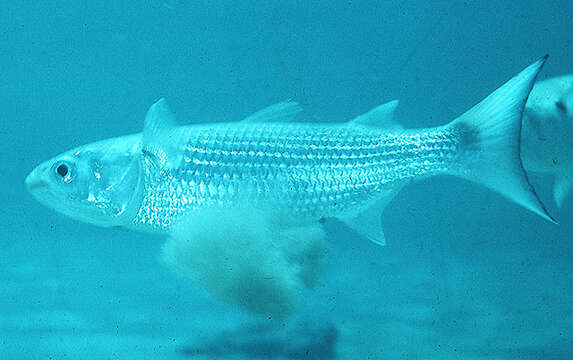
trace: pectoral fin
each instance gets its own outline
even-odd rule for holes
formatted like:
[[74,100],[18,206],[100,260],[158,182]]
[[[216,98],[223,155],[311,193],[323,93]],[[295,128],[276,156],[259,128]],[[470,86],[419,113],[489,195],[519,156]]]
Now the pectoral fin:
[[175,129],[176,123],[175,117],[164,98],[161,98],[149,108],[144,121],[144,127],[142,136],[141,147],[142,152],[147,159],[152,159],[156,165],[166,167],[174,166],[180,162],[181,153],[176,146],[177,142]]

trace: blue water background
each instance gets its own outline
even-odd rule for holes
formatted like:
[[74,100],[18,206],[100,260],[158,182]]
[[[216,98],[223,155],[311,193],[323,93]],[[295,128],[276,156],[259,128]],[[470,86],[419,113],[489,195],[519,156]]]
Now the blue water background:
[[[144,112],[157,98],[166,96],[181,123],[237,120],[269,104],[291,98],[301,102],[309,115],[318,121],[343,122],[384,102],[400,98],[399,117],[408,127],[426,127],[449,122],[541,55],[552,55],[540,78],[573,72],[573,4],[570,0],[526,1],[203,1],[166,0],[150,1],[60,1],[43,2],[7,1],[0,9],[0,164],[0,359],[184,359],[192,349],[204,349],[197,359],[247,359],[246,348],[212,340],[217,334],[253,321],[248,315],[210,299],[199,289],[168,271],[157,258],[163,239],[148,235],[99,228],[68,219],[41,206],[26,193],[23,183],[26,174],[39,162],[75,146],[105,138],[141,131]],[[388,207],[383,216],[388,245],[383,248],[367,242],[337,222],[327,223],[330,247],[322,283],[307,295],[297,318],[334,327],[338,335],[332,344],[339,359],[573,359],[573,198],[560,210],[553,205],[550,178],[534,175],[533,182],[559,224],[553,225],[480,186],[445,176],[407,186]],[[285,334],[285,342],[303,341],[304,331]],[[251,341],[254,347],[261,342],[255,335]]]

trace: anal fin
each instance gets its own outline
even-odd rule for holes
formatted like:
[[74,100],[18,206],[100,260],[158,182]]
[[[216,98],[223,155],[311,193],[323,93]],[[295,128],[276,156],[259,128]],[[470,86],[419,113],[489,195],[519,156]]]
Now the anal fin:
[[369,204],[364,210],[350,215],[339,217],[339,219],[352,229],[364,237],[376,244],[383,246],[387,243],[386,242],[382,224],[382,213],[386,207],[400,190],[402,187],[401,185],[395,187],[390,190],[386,190],[378,197]]

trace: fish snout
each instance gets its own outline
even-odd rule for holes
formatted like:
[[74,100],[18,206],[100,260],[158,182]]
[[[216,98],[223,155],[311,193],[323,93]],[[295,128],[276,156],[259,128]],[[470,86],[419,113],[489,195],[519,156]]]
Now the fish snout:
[[46,170],[46,166],[41,165],[36,168],[26,176],[25,183],[28,192],[33,193],[39,189],[45,188],[49,184],[45,181],[44,176]]

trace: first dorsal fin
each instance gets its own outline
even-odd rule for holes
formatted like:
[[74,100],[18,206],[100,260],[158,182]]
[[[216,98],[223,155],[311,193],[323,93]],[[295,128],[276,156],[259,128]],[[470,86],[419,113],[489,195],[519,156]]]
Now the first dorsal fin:
[[404,129],[395,119],[395,111],[399,103],[399,100],[394,100],[378,106],[371,110],[366,113],[360,115],[350,121],[350,125],[357,125],[375,127],[380,127],[390,129]]
[[174,130],[176,126],[176,122],[175,117],[164,98],[162,98],[150,106],[145,118],[141,144],[141,149],[144,155],[152,158],[154,162],[159,163],[156,165],[167,165],[174,164],[178,157],[176,149],[173,145],[176,143]]
[[302,110],[302,109],[298,103],[291,100],[287,100],[285,101],[271,105],[247,117],[240,122],[247,123],[278,122],[286,122],[293,121],[296,117]]

